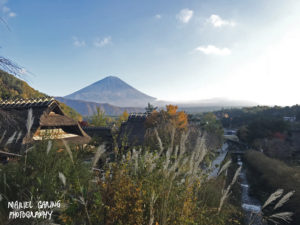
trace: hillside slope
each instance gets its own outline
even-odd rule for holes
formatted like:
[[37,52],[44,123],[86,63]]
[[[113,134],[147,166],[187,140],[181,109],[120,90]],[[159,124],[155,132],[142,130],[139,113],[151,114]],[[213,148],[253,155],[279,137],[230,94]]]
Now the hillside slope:
[[[47,95],[38,91],[34,89],[25,82],[10,74],[2,70],[0,70],[0,99],[17,98],[31,98],[46,97]],[[60,105],[65,114],[72,118],[76,120],[81,120],[82,118],[80,114],[70,107],[66,105],[62,102]]]
[[19,79],[12,75],[0,70],[0,98],[3,99],[18,97],[21,98],[32,98],[43,97],[47,96],[47,95],[36,90],[31,87],[25,82]]

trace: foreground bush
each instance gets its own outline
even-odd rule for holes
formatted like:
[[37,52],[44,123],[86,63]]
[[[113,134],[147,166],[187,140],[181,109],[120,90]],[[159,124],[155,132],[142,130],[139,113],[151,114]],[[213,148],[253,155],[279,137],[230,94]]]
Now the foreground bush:
[[[5,224],[41,224],[45,222],[41,220],[8,220],[7,201],[14,201],[61,200],[61,207],[56,209],[52,221],[61,224],[108,224],[114,224],[118,225],[125,224],[165,225],[170,224],[209,224],[213,225],[220,224],[238,224],[241,216],[239,210],[228,203],[222,194],[222,189],[225,189],[226,179],[223,175],[217,179],[208,181],[206,172],[200,168],[207,153],[204,140],[200,138],[196,139],[194,150],[186,149],[188,137],[187,133],[182,133],[178,146],[174,140],[175,132],[171,132],[170,144],[164,144],[156,132],[159,149],[136,149],[128,150],[125,155],[117,152],[116,161],[105,163],[101,170],[93,172],[92,168],[96,166],[97,162],[104,152],[103,145],[98,148],[92,163],[83,163],[82,156],[84,150],[77,147],[51,145],[50,142],[38,145],[29,151],[17,162],[2,166],[0,173],[1,213],[1,221]],[[222,204],[219,203],[223,197]]]
[[297,168],[289,167],[284,163],[278,160],[269,158],[260,152],[255,151],[247,152],[245,156],[246,162],[249,168],[249,179],[253,187],[253,193],[260,197],[263,202],[268,198],[269,194],[279,189],[284,189],[285,192],[295,191],[295,193],[292,197],[286,204],[283,209],[294,213],[293,220],[292,224],[300,224],[300,170]]
[[[54,201],[61,200],[62,205],[71,199],[76,197],[79,198],[82,194],[87,192],[88,184],[92,174],[89,168],[81,162],[81,152],[78,150],[71,153],[68,145],[68,151],[64,148],[57,146],[52,146],[52,142],[44,142],[34,146],[33,148],[29,149],[27,153],[16,162],[11,162],[6,165],[1,167],[0,177],[1,181],[0,186],[1,199],[0,216],[0,220],[4,222],[8,220],[8,216],[9,210],[7,206],[7,201],[17,201],[21,202],[26,201],[30,201],[34,202],[41,201]],[[13,221],[13,220],[8,224],[18,224],[19,220]],[[54,219],[59,213],[60,212],[55,212]],[[28,222],[25,219],[22,224]]]

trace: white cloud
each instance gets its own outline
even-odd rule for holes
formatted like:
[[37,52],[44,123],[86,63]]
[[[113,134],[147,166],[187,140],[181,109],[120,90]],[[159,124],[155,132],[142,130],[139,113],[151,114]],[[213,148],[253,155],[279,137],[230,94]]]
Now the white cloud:
[[183,23],[187,23],[192,19],[194,12],[192,10],[188,9],[182,9],[177,15],[176,17],[179,21]]
[[157,19],[161,19],[163,17],[159,14],[156,14],[155,17]]
[[6,6],[7,2],[7,0],[0,0],[0,7],[2,7],[2,10],[4,14],[4,16],[11,18],[16,17],[17,14],[15,12],[11,11],[11,10],[10,8]]
[[11,12],[7,15],[10,17],[16,17],[16,13],[12,12]]
[[112,40],[110,36],[108,36],[102,39],[99,39],[99,38],[94,41],[94,46],[96,47],[100,47],[100,48],[110,44],[112,44]]
[[230,21],[222,19],[219,15],[212,14],[209,18],[208,20],[207,18],[207,22],[211,23],[214,27],[230,26],[234,27],[237,24],[233,21]]
[[200,46],[195,49],[195,51],[199,51],[207,55],[215,55],[224,56],[229,55],[231,54],[231,50],[227,48],[219,48],[213,45],[210,45],[206,46]]
[[79,40],[78,37],[74,37],[72,38],[73,40],[73,45],[77,47],[82,47],[86,46],[86,44],[84,40]]

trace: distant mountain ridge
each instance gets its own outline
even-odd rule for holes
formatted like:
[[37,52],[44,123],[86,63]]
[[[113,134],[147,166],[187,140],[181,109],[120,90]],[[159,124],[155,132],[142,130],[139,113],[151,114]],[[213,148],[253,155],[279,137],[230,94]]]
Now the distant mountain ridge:
[[[103,101],[108,101],[101,103],[90,101],[85,98],[82,100],[70,99],[62,97],[56,97],[57,100],[61,102],[61,106],[64,112],[69,116],[80,121],[81,115],[86,116],[93,115],[99,106],[106,114],[112,116],[117,116],[122,114],[126,109],[128,113],[144,112],[148,102],[150,102],[154,105],[159,107],[160,109],[165,108],[165,105],[170,104],[178,105],[180,110],[183,110],[189,113],[194,113],[217,110],[224,108],[251,106],[258,105],[252,102],[232,100],[222,98],[185,102],[158,101],[152,97],[144,94],[116,77],[111,76],[97,82],[89,86],[87,86],[98,89],[99,82],[101,84],[103,92],[101,92],[105,97]],[[15,98],[35,98],[49,96],[36,90],[31,87],[24,81],[4,71],[0,70],[0,99]],[[134,104],[133,107],[122,107],[114,105],[113,102],[123,101],[125,106],[128,99]],[[122,93],[126,93],[129,95],[122,96]],[[133,97],[137,95],[137,100]],[[114,101],[110,101],[111,97]],[[112,96],[109,96],[111,92]],[[80,90],[86,89],[84,88]]]
[[179,109],[191,113],[219,110],[223,108],[253,106],[257,104],[249,101],[233,100],[222,98],[216,98],[184,102],[166,101],[162,101],[141,92],[123,81],[119,78],[114,76],[109,76],[107,77],[64,97],[58,99],[76,110],[83,115],[93,115],[96,111],[97,107],[99,107],[106,112],[106,114],[114,116],[119,115],[126,109],[129,113],[136,112],[144,112],[148,102],[163,109],[168,104],[178,105]]
[[94,115],[97,111],[97,107],[104,111],[107,115],[112,116],[118,116],[122,114],[125,110],[129,113],[134,113],[145,112],[145,108],[133,107],[121,107],[115,106],[105,103],[101,103],[91,102],[79,100],[69,99],[61,97],[56,97],[56,99],[60,101],[73,108],[82,115],[85,116],[89,116]]
[[150,96],[145,94],[131,86],[117,77],[113,76],[108,76],[103,79],[96,82],[75,92],[64,97],[65,99],[81,100],[90,102],[103,103],[107,103],[115,106],[124,107],[145,107],[148,102],[152,102],[156,100],[156,98]]
[[[159,109],[165,109],[165,106],[169,104],[177,105],[179,108],[179,110],[182,110],[188,113],[197,113],[220,110],[224,108],[241,108],[247,106],[254,106],[255,103],[240,101],[229,100],[215,99],[204,100],[200,101],[187,103],[171,102],[161,101],[153,102],[154,106],[159,106]],[[129,113],[134,113],[145,112],[145,108],[139,107],[120,107],[105,103],[88,102],[86,101],[69,99],[61,97],[56,97],[56,99],[75,109],[83,116],[90,116],[97,112],[97,107],[101,108],[107,115],[112,116],[118,116],[122,114],[125,110]]]

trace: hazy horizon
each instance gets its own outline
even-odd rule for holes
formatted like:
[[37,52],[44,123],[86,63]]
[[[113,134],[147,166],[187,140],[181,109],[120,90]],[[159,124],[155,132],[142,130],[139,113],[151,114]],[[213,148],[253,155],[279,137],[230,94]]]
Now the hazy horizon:
[[276,0],[272,1],[264,0],[244,1],[232,0],[228,1],[222,0],[204,1],[192,0],[188,2],[180,0],[142,2],[135,0],[128,2],[117,0],[108,2],[92,0],[88,4],[84,1],[25,1],[0,0],[0,16],[9,24],[10,30],[4,25],[0,26],[1,32],[0,54],[15,61],[24,68],[23,72],[29,76],[30,85],[42,92],[55,96],[64,96],[70,94],[107,76],[116,76],[145,94],[167,101],[186,102],[216,98],[222,98],[255,102],[261,105],[278,105],[282,106],[299,104],[298,88],[300,69],[297,62],[300,57],[300,13],[300,2],[295,0]]

